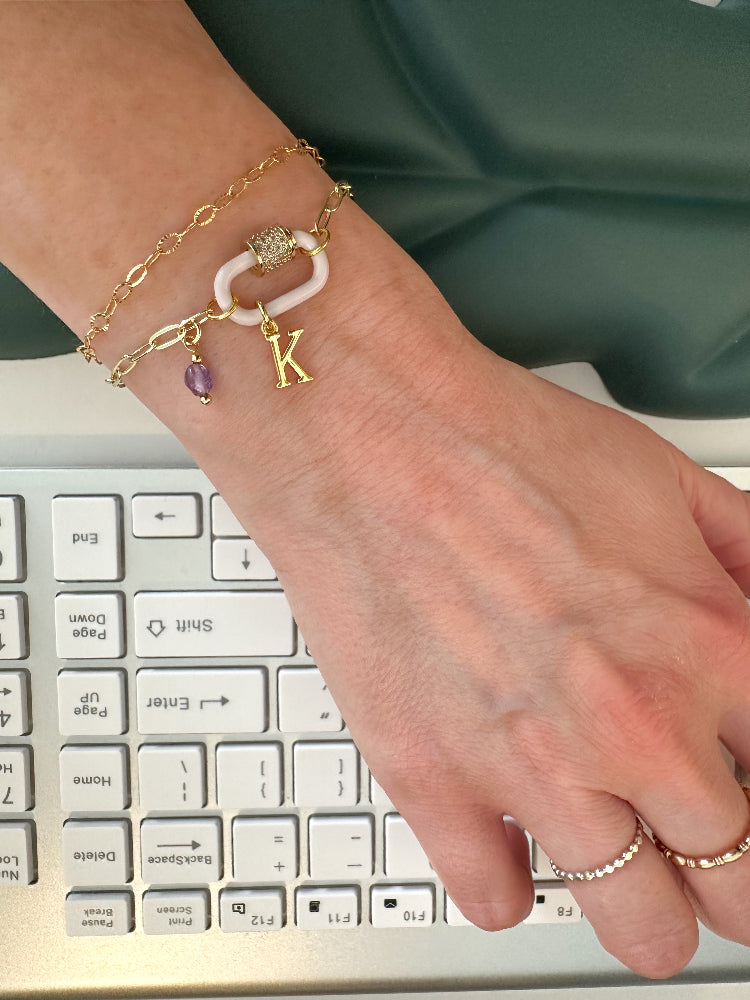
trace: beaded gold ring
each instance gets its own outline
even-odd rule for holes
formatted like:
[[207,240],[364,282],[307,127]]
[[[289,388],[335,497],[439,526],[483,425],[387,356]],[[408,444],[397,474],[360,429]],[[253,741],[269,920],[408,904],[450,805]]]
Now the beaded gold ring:
[[643,841],[644,835],[643,825],[639,817],[636,817],[636,828],[633,840],[629,846],[616,858],[604,865],[593,870],[579,871],[569,871],[559,868],[554,862],[550,861],[550,866],[557,877],[571,881],[591,881],[614,873],[618,868],[622,868],[627,862],[633,859],[638,852]]

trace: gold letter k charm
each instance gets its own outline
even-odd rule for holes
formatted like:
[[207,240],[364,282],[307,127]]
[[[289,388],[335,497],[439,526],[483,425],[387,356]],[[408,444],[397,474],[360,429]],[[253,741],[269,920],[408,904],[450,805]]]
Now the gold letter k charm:
[[285,377],[286,366],[290,365],[298,375],[297,383],[312,381],[312,377],[294,360],[292,353],[303,331],[302,329],[287,332],[291,340],[282,356],[278,343],[279,337],[279,329],[277,324],[267,313],[262,303],[258,300],[257,305],[263,317],[262,326],[262,331],[266,339],[271,345],[279,379],[276,388],[284,388],[291,384]]
[[303,332],[302,328],[294,331],[289,331],[290,342],[285,352],[281,354],[278,342],[279,338],[278,332],[271,335],[266,334],[266,339],[270,342],[279,379],[277,383],[277,388],[288,387],[291,383],[285,378],[285,371],[286,365],[290,365],[298,375],[297,383],[310,382],[312,378],[295,360],[292,355],[293,350]]

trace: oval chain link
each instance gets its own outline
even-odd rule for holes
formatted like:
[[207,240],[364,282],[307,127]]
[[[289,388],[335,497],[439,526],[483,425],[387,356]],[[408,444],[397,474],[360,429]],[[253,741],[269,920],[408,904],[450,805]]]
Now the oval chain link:
[[330,240],[330,233],[329,226],[332,215],[338,210],[345,199],[352,196],[352,188],[348,182],[342,181],[336,183],[326,199],[310,232],[314,236],[319,238],[319,245],[311,251],[298,246],[299,252],[311,258],[325,248]]
[[286,162],[294,155],[308,155],[322,167],[325,162],[316,148],[303,139],[298,139],[294,146],[279,146],[259,164],[234,181],[227,190],[211,203],[202,206],[194,212],[191,222],[181,231],[168,233],[160,238],[155,249],[143,263],[136,264],[115,288],[105,309],[94,314],[90,320],[90,327],[77,351],[89,362],[93,360],[100,364],[93,345],[94,337],[107,332],[116,309],[146,277],[154,263],[162,256],[167,256],[177,250],[185,236],[195,228],[204,227],[213,222],[217,214],[227,207],[243,193],[249,185],[258,182],[272,166]]
[[151,350],[164,350],[180,342],[184,339],[184,332],[183,328],[186,323],[191,323],[193,318],[182,323],[172,324],[162,329],[151,335],[148,342],[151,346]]
[[123,377],[133,371],[140,360],[152,352],[164,350],[181,342],[192,352],[202,335],[201,326],[210,321],[220,321],[230,317],[240,304],[238,298],[233,295],[232,304],[228,310],[222,312],[216,300],[212,299],[204,310],[178,323],[170,324],[153,333],[147,342],[121,358],[112,369],[111,377],[105,381],[116,387],[124,387]]
[[151,352],[154,348],[149,342],[141,346],[131,353],[123,356],[114,367],[110,377],[106,381],[117,387],[124,387],[123,377],[132,371],[140,360]]

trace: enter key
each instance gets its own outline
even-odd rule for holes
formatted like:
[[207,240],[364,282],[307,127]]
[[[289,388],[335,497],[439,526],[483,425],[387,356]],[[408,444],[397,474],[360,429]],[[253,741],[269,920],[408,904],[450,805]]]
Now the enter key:
[[142,734],[188,734],[217,733],[222,734],[260,732],[266,730],[267,720],[265,669],[261,668],[212,668],[208,669],[190,668],[174,669],[164,668],[139,670],[137,676],[138,729]]

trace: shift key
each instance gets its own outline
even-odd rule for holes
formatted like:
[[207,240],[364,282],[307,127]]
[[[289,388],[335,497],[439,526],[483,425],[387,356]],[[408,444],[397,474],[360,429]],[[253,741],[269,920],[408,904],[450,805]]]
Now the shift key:
[[138,657],[176,657],[185,658],[247,656],[290,656],[294,651],[294,623],[285,595],[280,591],[177,591],[173,592],[139,592],[134,597],[135,651]]
[[139,670],[136,676],[139,732],[145,734],[218,733],[222,734],[263,732],[267,725],[265,669],[261,668],[230,668],[212,667],[207,669],[191,668],[178,669],[160,668]]

